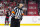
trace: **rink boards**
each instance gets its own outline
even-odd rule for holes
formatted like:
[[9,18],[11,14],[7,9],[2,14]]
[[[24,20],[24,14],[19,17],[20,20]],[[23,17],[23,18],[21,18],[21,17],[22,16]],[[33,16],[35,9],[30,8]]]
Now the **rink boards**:
[[[23,18],[20,25],[23,26],[40,26],[40,16],[23,16]],[[2,27],[5,23],[5,16],[0,16],[0,24]],[[11,17],[10,17],[9,16],[10,20],[9,18],[9,22],[11,22],[11,19],[10,21]],[[10,24],[9,23],[9,25],[10,25]]]

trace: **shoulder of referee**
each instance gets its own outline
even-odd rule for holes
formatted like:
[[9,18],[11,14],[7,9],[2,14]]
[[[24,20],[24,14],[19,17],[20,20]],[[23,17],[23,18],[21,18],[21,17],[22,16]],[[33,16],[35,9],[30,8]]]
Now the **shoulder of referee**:
[[15,7],[12,11],[11,13],[15,14],[15,11],[14,10],[18,7]]

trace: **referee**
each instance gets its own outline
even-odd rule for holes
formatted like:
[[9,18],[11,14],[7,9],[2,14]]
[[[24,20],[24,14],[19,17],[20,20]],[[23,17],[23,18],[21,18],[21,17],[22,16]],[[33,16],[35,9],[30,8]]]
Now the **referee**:
[[22,9],[23,5],[21,2],[18,7],[15,7],[12,11],[11,18],[12,16],[11,21],[11,26],[9,27],[20,27],[20,22],[22,19],[22,17],[24,14]]

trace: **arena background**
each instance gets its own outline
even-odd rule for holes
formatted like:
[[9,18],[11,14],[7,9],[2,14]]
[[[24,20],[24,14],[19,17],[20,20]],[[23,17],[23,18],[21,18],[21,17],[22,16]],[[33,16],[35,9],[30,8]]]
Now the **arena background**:
[[[21,25],[26,26],[40,26],[40,0],[0,0],[0,25],[4,25],[5,23],[5,15],[7,10],[9,9],[10,13],[11,16],[11,12],[13,8],[14,10],[14,6],[15,8],[19,3],[23,3],[24,5],[24,9],[23,7],[24,14],[22,22],[21,20]],[[9,22],[11,18],[12,17],[10,17]]]

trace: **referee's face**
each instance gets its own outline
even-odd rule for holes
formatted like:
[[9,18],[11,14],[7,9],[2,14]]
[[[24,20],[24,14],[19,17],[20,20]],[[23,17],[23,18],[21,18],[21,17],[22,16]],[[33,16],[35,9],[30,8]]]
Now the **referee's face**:
[[22,8],[23,6],[23,4],[19,4],[19,7]]

